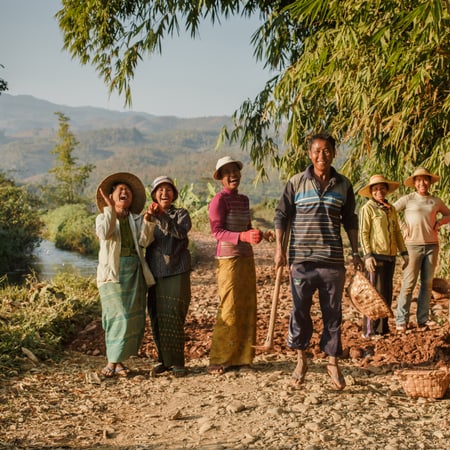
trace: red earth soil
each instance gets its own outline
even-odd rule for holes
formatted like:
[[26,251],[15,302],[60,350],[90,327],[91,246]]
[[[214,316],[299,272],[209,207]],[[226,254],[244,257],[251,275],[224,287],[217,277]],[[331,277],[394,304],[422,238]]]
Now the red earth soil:
[[[433,291],[431,306],[433,317],[438,323],[436,329],[420,331],[414,325],[404,334],[396,334],[394,320],[390,319],[391,334],[378,339],[364,339],[361,335],[361,316],[352,306],[347,293],[344,294],[343,307],[342,341],[344,350],[343,358],[351,360],[353,364],[360,366],[383,366],[392,368],[420,366],[427,367],[435,367],[450,363],[450,346],[449,303],[448,295],[443,295]],[[194,232],[190,238],[195,242],[194,267],[191,278],[192,284],[192,301],[186,324],[186,362],[208,356],[218,302],[214,257],[214,241],[210,236]],[[267,333],[275,280],[275,271],[273,265],[274,244],[265,241],[254,248],[257,268],[258,310],[257,344],[263,347]],[[257,349],[258,352],[295,354],[285,345],[291,302],[287,270],[284,273],[278,301],[277,316],[271,349]],[[99,317],[77,335],[68,345],[69,349],[92,355],[105,355],[104,335]],[[310,356],[314,358],[321,358],[325,356],[319,348],[319,343],[321,328],[321,315],[316,298],[312,310],[312,315],[315,329],[309,350]],[[157,356],[148,323],[139,356],[153,359]],[[397,270],[394,282],[394,295],[393,310],[395,314],[396,300],[400,287],[400,270]],[[350,264],[347,268],[347,287],[353,274],[353,269]],[[414,321],[415,302],[413,302],[411,320]]]

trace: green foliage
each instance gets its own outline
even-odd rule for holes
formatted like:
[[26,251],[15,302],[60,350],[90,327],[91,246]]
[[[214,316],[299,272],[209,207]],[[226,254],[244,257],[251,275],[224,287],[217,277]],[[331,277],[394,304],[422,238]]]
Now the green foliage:
[[389,178],[399,180],[406,178],[419,164],[442,176],[436,194],[446,200],[450,192],[450,92],[448,85],[450,66],[450,32],[449,2],[440,0],[378,0],[370,2],[363,0],[281,0],[277,1],[255,0],[243,2],[233,0],[191,1],[110,0],[106,5],[93,1],[63,0],[63,8],[57,14],[66,49],[84,64],[91,63],[111,90],[125,94],[126,103],[131,104],[130,84],[139,61],[148,53],[161,52],[163,39],[176,33],[182,25],[196,38],[200,20],[210,20],[214,23],[236,14],[247,16],[257,12],[264,22],[252,37],[255,54],[274,74],[254,100],[245,101],[233,117],[234,124],[231,132],[224,126],[221,139],[239,143],[249,153],[260,180],[267,176],[267,167],[276,167],[285,178],[304,168],[307,163],[307,138],[313,133],[323,130],[331,131],[338,141],[349,148],[349,156],[342,169],[356,184],[365,182],[374,172],[381,172]]
[[125,94],[127,103],[131,105],[131,91],[130,84],[138,64],[144,55],[161,51],[163,38],[178,33],[181,25],[179,21],[185,21],[185,27],[193,37],[197,35],[199,22],[203,17],[210,16],[213,22],[219,21],[221,16],[225,17],[242,10],[243,14],[248,15],[257,10],[259,4],[270,3],[265,0],[258,2],[253,1],[242,3],[235,0],[205,1],[195,0],[190,2],[173,0],[160,1],[142,0],[112,0],[100,3],[96,0],[87,0],[81,3],[77,0],[62,0],[63,7],[56,15],[64,35],[64,47],[83,64],[92,64],[109,88],[110,92],[117,91]]
[[125,94],[126,101],[131,102],[130,84],[138,63],[145,53],[161,52],[163,40],[183,27],[196,37],[200,20],[210,20],[214,23],[236,14],[247,16],[258,14],[265,21],[252,37],[256,58],[262,60],[275,74],[253,101],[246,101],[234,116],[234,128],[231,133],[224,127],[222,137],[238,142],[248,151],[261,179],[266,178],[268,166],[277,167],[286,177],[302,169],[308,163],[306,141],[311,133],[324,129],[331,130],[338,140],[351,148],[351,154],[343,170],[355,180],[365,177],[381,164],[392,178],[401,179],[420,163],[442,175],[441,191],[446,194],[450,189],[448,139],[450,99],[448,81],[450,49],[449,16],[441,0],[404,2],[400,0],[368,2],[364,0],[305,0],[268,2],[264,0],[245,2],[230,0],[179,2],[172,0],[165,2],[112,0],[100,8],[96,1],[63,0],[63,7],[57,14],[66,49],[84,64],[92,64],[112,91]]
[[37,198],[23,188],[17,186],[10,180],[0,173],[0,197],[2,200],[0,203],[0,238],[1,242],[0,251],[0,273],[5,273],[21,266],[29,259],[31,253],[38,244],[40,240],[40,232],[42,225],[37,213],[39,202]]
[[212,184],[208,182],[206,184],[207,191],[201,190],[203,192],[195,193],[195,187],[199,188],[193,184],[185,185],[179,190],[179,197],[177,200],[177,205],[188,210],[192,221],[193,230],[194,229],[198,231],[209,232],[210,228],[209,224],[208,209],[208,205],[216,192]]
[[100,315],[100,305],[97,288],[93,280],[64,273],[56,276],[51,283],[37,281],[30,276],[24,286],[3,285],[0,291],[0,370],[2,374],[15,373],[20,367],[25,357],[21,347],[28,349],[38,358],[42,360],[57,357],[62,351],[65,343],[92,320]]
[[46,226],[45,238],[55,243],[55,247],[65,250],[69,250],[76,251],[82,254],[91,255],[98,253],[98,241],[95,235],[95,216],[87,208],[85,204],[75,204],[71,205],[66,205],[48,212],[41,217]]
[[56,164],[49,172],[53,174],[58,182],[57,188],[59,192],[60,204],[70,203],[76,203],[79,199],[90,173],[94,168],[93,164],[88,164],[81,166],[76,166],[76,158],[73,157],[73,151],[79,143],[69,128],[69,118],[60,112],[56,112],[59,122],[58,137],[59,143],[50,153],[57,155]]
[[441,277],[448,280],[450,279],[450,266],[449,262],[450,256],[450,227],[444,226],[439,229],[439,236],[440,248],[438,261],[438,265],[436,271],[436,276]]

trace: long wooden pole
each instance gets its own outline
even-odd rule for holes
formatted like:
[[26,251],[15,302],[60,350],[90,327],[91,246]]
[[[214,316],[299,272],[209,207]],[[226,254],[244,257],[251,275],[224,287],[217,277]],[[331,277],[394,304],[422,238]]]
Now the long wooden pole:
[[[273,346],[273,338],[278,306],[279,295],[281,284],[284,266],[280,266],[277,270],[274,289],[272,297],[272,302],[268,330],[264,344],[261,346],[254,346],[255,348],[260,350],[267,351],[271,350]],[[290,223],[289,223],[283,236],[282,247],[283,253],[286,255],[287,248],[290,236]]]

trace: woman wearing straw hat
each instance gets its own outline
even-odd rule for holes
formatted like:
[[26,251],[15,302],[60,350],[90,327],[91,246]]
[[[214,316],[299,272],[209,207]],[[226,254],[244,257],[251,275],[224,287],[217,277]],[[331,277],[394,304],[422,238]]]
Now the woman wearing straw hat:
[[151,218],[156,224],[154,242],[147,248],[146,257],[156,281],[156,285],[149,288],[148,295],[148,308],[152,329],[153,336],[158,354],[158,362],[153,369],[156,375],[170,370],[176,378],[186,376],[184,348],[185,344],[185,338],[184,325],[191,299],[191,287],[190,283],[191,261],[188,234],[192,226],[190,216],[187,210],[183,208],[177,208],[172,204],[178,199],[178,191],[173,180],[167,176],[159,176],[153,181],[151,195],[159,213]]
[[[383,175],[376,174],[371,177],[368,184],[358,191],[359,195],[370,198],[359,211],[359,237],[361,248],[363,252],[367,278],[385,300],[386,304],[390,307],[392,303],[393,281],[396,255],[399,251],[404,261],[403,270],[408,264],[408,253],[404,242],[395,208],[386,200],[386,195],[393,192],[399,187],[399,183],[387,180]],[[388,318],[372,320],[364,316],[362,326],[363,336],[368,338],[374,335],[383,335],[389,333]]]
[[208,369],[209,374],[222,374],[230,367],[247,366],[251,364],[254,356],[254,347],[256,339],[256,275],[252,244],[258,244],[262,238],[262,231],[252,228],[248,196],[238,193],[241,176],[242,162],[235,160],[229,156],[225,156],[217,161],[216,167],[213,178],[221,181],[223,188],[212,200],[209,205],[209,216],[212,233],[217,240],[216,253],[216,264],[220,303],[212,338],[212,342],[209,356],[210,362]]
[[147,287],[154,284],[154,278],[146,262],[142,249],[153,241],[155,225],[149,221],[154,211],[150,208],[144,215],[140,214],[146,202],[145,188],[140,179],[130,173],[122,172],[109,175],[98,185],[96,199],[100,213],[96,219],[96,233],[100,242],[97,273],[97,282],[102,308],[102,322],[105,333],[106,350],[108,363],[101,372],[104,377],[127,376],[131,372],[123,363],[129,356],[136,355],[140,346],[144,333],[145,326],[146,298]]
[[416,314],[418,327],[424,329],[437,324],[429,320],[429,309],[433,277],[437,265],[439,248],[438,229],[443,225],[450,222],[450,210],[441,199],[429,193],[429,189],[432,184],[438,181],[440,177],[431,173],[424,168],[420,167],[415,170],[413,174],[404,181],[405,186],[415,189],[415,191],[398,199],[394,204],[397,211],[403,212],[405,225],[403,229],[410,262],[403,274],[402,287],[399,295],[396,319],[396,327],[398,332],[405,332],[408,326],[412,295],[420,273],[420,288],[417,301],[417,310]]

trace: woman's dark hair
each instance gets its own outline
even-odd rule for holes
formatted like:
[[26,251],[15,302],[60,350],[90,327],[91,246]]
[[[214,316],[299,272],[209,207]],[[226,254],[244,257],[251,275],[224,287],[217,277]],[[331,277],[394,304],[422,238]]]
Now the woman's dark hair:
[[132,189],[131,187],[128,183],[120,181],[117,181],[112,184],[109,194],[112,194],[115,190],[117,186],[122,184],[127,186],[132,193]]
[[388,183],[375,183],[371,185],[370,186],[370,192],[372,192],[373,185],[374,186],[378,184],[384,184],[387,190],[389,190],[389,186]]

